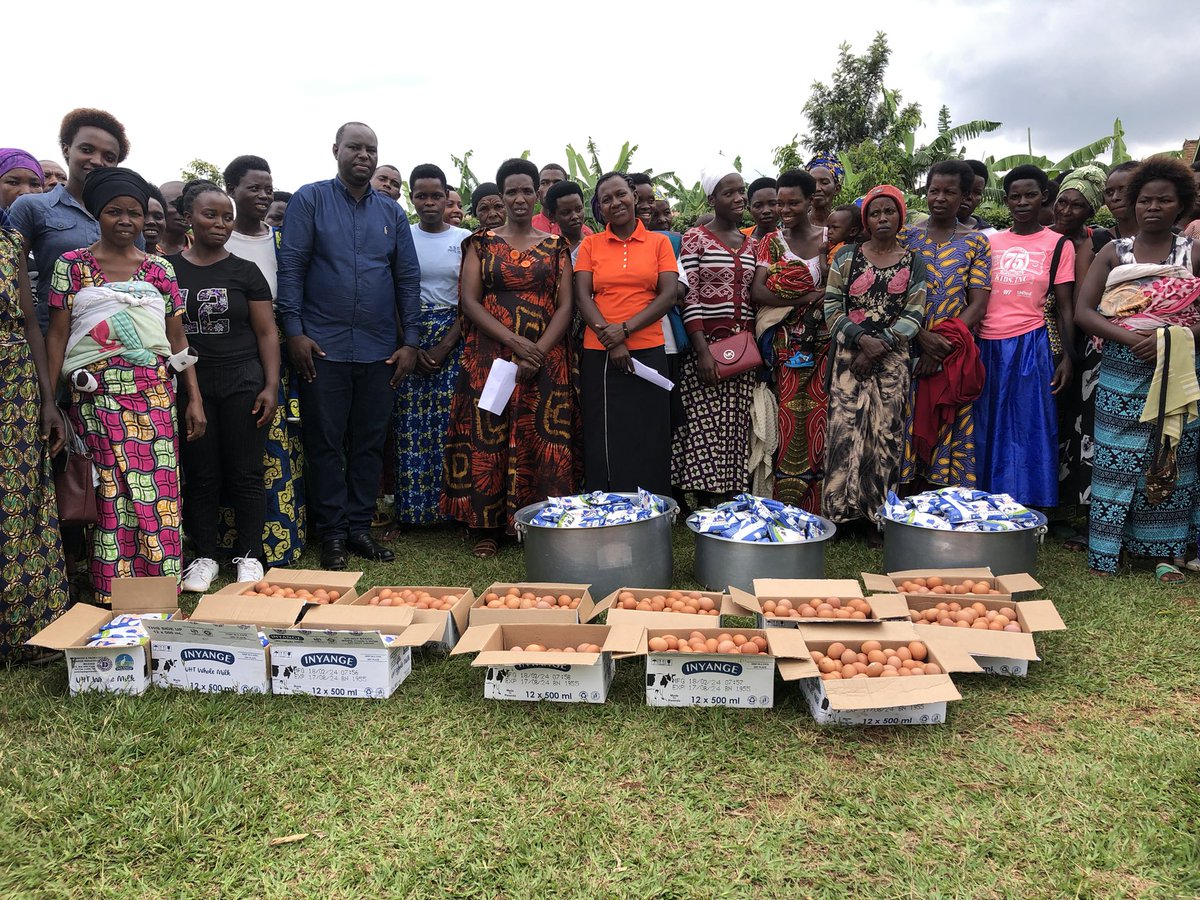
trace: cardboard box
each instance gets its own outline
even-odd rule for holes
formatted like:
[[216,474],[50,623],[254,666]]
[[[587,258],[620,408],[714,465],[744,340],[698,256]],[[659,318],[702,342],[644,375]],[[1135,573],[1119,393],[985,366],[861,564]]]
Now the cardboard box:
[[[325,697],[386,699],[411,672],[412,650],[432,639],[443,626],[438,623],[413,623],[413,609],[405,607],[380,607],[345,605],[320,605],[309,607],[302,621],[292,628],[271,630],[267,635],[271,645],[272,690],[276,694],[304,694]],[[389,645],[382,638],[383,634],[396,635],[396,641]]]
[[[469,627],[490,624],[578,624],[588,622],[594,615],[594,604],[586,584],[558,583],[493,583],[476,598],[469,612]],[[522,592],[529,591],[539,595],[552,594],[556,596],[565,594],[573,598],[580,598],[581,602],[576,609],[562,608],[544,610],[530,609],[521,610],[486,608],[486,597],[490,592],[503,596],[511,588],[519,588]]]
[[[1029,663],[1040,661],[1034,642],[1033,633],[1066,630],[1066,626],[1051,600],[1016,601],[993,596],[972,598],[968,595],[954,595],[957,602],[981,603],[988,609],[1012,608],[1017,614],[1017,622],[1021,627],[1021,632],[1008,632],[918,623],[914,625],[922,640],[930,639],[954,644],[974,656],[985,673],[1021,677],[1027,675]],[[925,595],[909,595],[908,603],[911,610],[922,612],[945,600],[945,595]]]
[[204,692],[269,693],[271,685],[269,648],[262,645],[258,632],[294,626],[305,605],[301,599],[261,598],[214,594],[202,597],[189,620],[147,621],[145,626],[151,635],[152,661],[152,682],[155,686]]
[[[733,603],[740,608],[742,615],[755,615],[757,628],[796,628],[802,623],[835,622],[843,625],[852,622],[873,622],[896,619],[908,619],[909,613],[905,599],[897,594],[880,594],[865,598],[858,582],[852,579],[754,579],[754,594],[731,586],[730,593]],[[854,599],[865,600],[872,609],[867,619],[860,620],[813,617],[781,617],[764,615],[761,604],[767,600],[780,600],[805,601],[835,596],[844,601]]]
[[[994,576],[989,568],[961,568],[957,569],[936,569],[904,570],[883,575],[864,573],[860,574],[864,584],[871,593],[897,593],[902,583],[918,578],[941,577],[945,583],[952,586],[960,584],[969,579],[976,580],[982,578],[991,581],[994,589],[1002,592],[998,595],[980,594],[949,595],[954,598],[987,599],[1013,598],[1043,589],[1041,584],[1028,574],[1012,574],[1001,576]],[[927,594],[900,593],[906,598],[931,596]]]
[[93,635],[119,615],[145,613],[168,613],[178,616],[178,580],[170,576],[114,579],[112,586],[111,609],[78,602],[25,643],[31,645],[63,652],[67,663],[69,692],[73,695],[85,691],[97,691],[142,694],[150,683],[150,667],[151,649],[149,643],[132,647],[84,647]]
[[944,723],[948,703],[962,698],[948,673],[957,672],[980,672],[981,668],[970,655],[952,643],[916,636],[911,624],[896,622],[864,626],[813,626],[800,628],[810,651],[824,652],[837,640],[853,650],[867,640],[877,640],[886,648],[904,646],[914,639],[922,639],[928,650],[927,661],[938,663],[944,674],[888,678],[876,678],[824,681],[819,676],[806,678],[799,686],[817,724],[862,725],[927,725]]
[[[340,604],[350,603],[356,598],[355,588],[363,572],[273,568],[266,571],[263,580],[274,586],[280,586],[307,590],[314,593],[317,589],[338,591],[340,596],[335,603]],[[215,593],[219,595],[243,595],[245,591],[253,587],[258,582],[242,582],[227,585]],[[310,603],[306,606],[317,606],[322,605]]]
[[440,648],[451,649],[468,627],[470,609],[475,605],[476,599],[470,587],[422,586],[391,586],[386,585],[373,588],[349,601],[349,605],[370,606],[370,601],[386,588],[398,593],[403,590],[424,591],[435,597],[443,597],[447,595],[456,595],[460,599],[447,611],[413,608],[413,623],[441,623],[444,629],[428,643]]
[[[747,614],[732,602],[729,596],[718,592],[694,591],[676,591],[672,589],[644,589],[623,587],[611,593],[593,607],[590,619],[596,619],[602,612],[607,612],[606,622],[610,625],[625,624],[651,628],[685,628],[689,630],[711,628],[723,624],[725,616]],[[698,615],[674,612],[661,612],[630,610],[614,606],[619,596],[627,591],[639,600],[676,593],[686,596],[694,594],[711,599],[718,612],[717,616]]]
[[[691,629],[655,628],[645,630],[636,655],[646,657],[646,700],[648,705],[663,707],[717,706],[754,709],[771,708],[774,704],[776,670],[785,681],[817,676],[818,672],[801,635],[795,629]],[[694,630],[714,639],[723,633],[763,637],[767,643],[767,652],[752,655],[709,653],[658,652],[649,650],[649,639],[656,637],[689,635]]]
[[[557,623],[491,624],[470,627],[450,654],[475,654],[472,667],[487,667],[483,693],[486,699],[503,700],[604,703],[615,673],[614,654],[636,651],[644,629],[630,625],[577,625]],[[514,651],[509,648],[527,646],[530,642],[549,647],[574,647],[585,642],[602,647],[601,653],[536,652]]]

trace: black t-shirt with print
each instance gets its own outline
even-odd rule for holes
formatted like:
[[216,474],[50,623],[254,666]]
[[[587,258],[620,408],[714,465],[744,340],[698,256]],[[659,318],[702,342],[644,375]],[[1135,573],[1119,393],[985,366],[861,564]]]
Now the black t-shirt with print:
[[189,344],[199,356],[197,365],[205,367],[244,362],[258,357],[257,339],[249,319],[249,302],[271,302],[271,289],[256,263],[231,255],[217,263],[207,266],[197,266],[178,254],[168,258],[174,267],[180,292],[185,302],[184,328]]

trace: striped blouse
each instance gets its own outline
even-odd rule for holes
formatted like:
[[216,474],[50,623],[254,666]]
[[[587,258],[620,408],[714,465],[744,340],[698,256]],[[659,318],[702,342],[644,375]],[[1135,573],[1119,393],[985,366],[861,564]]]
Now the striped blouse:
[[682,314],[686,331],[690,334],[702,331],[709,340],[726,337],[734,331],[753,330],[755,311],[750,299],[750,288],[755,268],[755,241],[748,236],[736,251],[729,247],[703,225],[684,233],[679,260],[686,274],[689,287]]

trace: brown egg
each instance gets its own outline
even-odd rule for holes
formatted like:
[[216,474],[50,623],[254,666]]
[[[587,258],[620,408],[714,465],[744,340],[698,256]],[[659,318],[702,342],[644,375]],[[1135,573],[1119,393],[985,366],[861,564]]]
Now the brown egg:
[[926,663],[924,666],[924,674],[931,675],[941,674],[942,672],[941,668],[935,663]]
[[648,642],[648,646],[651,651],[662,652],[670,649],[667,641],[662,637],[653,637]]
[[846,648],[839,657],[843,664],[852,664],[858,661],[858,654],[854,651]]
[[830,656],[836,658],[840,658],[847,648],[844,643],[838,642],[834,642],[829,645],[826,652]]
[[918,641],[914,641],[909,643],[907,648],[913,660],[924,661],[927,657],[927,646],[922,642]]
[[534,643],[526,645],[525,652],[543,652],[546,650],[545,646]]
[[834,680],[841,680],[841,675],[837,672],[828,672],[821,675],[821,679],[825,681]]
[[879,677],[884,669],[883,663],[876,661],[872,661],[866,668],[866,674],[872,677]]
[[926,584],[931,589],[944,585],[944,580],[939,576],[932,576],[927,579]]
[[751,640],[760,650],[765,652],[768,646],[766,638],[760,635],[756,635],[751,638]]
[[716,649],[717,653],[729,653],[737,651],[737,645],[731,640],[725,640],[719,642]]

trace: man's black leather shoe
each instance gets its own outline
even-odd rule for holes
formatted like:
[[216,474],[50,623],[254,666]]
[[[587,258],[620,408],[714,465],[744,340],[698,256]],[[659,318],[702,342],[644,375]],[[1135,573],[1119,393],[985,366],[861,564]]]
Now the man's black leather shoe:
[[348,564],[347,543],[345,539],[331,539],[322,543],[321,560],[322,568],[333,571],[341,571],[346,569]]
[[395,559],[394,552],[374,539],[369,533],[365,532],[350,537],[346,544],[350,552],[357,556],[389,563]]

